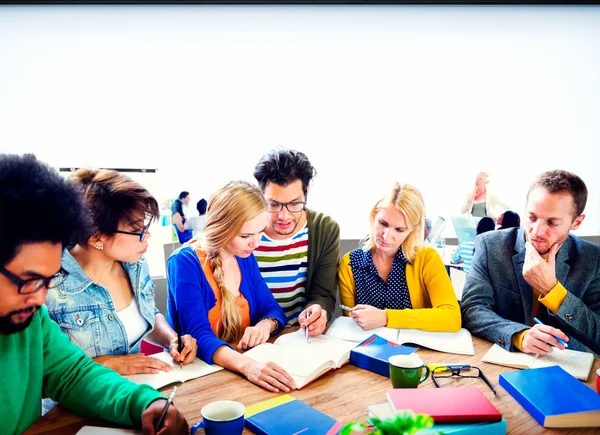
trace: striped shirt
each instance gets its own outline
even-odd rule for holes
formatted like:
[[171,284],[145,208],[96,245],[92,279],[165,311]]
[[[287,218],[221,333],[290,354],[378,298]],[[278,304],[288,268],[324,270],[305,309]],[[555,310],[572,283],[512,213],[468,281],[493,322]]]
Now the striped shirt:
[[470,269],[472,260],[474,253],[474,241],[464,242],[459,244],[457,248],[454,252],[451,259],[451,263],[458,263],[462,260],[464,265],[463,269],[465,273]]
[[287,325],[298,324],[297,317],[304,308],[306,303],[305,290],[307,271],[308,247],[308,227],[306,223],[303,228],[291,238],[280,240],[274,240],[263,234],[260,245],[254,252],[255,257],[259,265],[260,271],[276,300],[285,312]]

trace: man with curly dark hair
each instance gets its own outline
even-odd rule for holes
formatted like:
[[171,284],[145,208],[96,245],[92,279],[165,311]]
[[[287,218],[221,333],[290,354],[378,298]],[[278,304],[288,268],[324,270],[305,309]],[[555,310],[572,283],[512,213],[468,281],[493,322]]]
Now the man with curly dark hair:
[[303,152],[285,149],[275,149],[263,156],[255,168],[254,175],[267,201],[269,224],[255,253],[262,275],[278,302],[285,310],[287,324],[300,324],[301,328],[308,328],[310,336],[320,335],[324,330],[328,319],[333,313],[337,289],[337,268],[339,259],[340,239],[339,225],[329,216],[306,208],[307,197],[311,180],[317,172]]
[[[0,369],[3,379],[0,386],[2,433],[19,435],[40,416],[42,392],[77,413],[87,418],[105,419],[123,425],[142,426],[147,434],[154,433],[153,426],[158,419],[166,402],[161,394],[147,385],[137,385],[121,377],[112,370],[96,364],[68,339],[50,318],[44,305],[48,289],[60,285],[68,274],[61,266],[62,247],[79,242],[88,232],[90,223],[84,208],[80,191],[49,166],[39,161],[31,154],[23,156],[0,154]],[[174,434],[187,433],[188,426],[182,414],[171,405],[164,421],[164,433]]]

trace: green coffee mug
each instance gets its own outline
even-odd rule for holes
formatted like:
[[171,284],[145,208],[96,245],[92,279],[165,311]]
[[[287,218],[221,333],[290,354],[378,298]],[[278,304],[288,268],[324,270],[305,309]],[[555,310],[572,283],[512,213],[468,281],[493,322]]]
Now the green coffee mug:
[[422,359],[415,355],[394,355],[388,359],[390,376],[393,388],[416,388],[421,383],[426,380],[430,373],[429,367],[425,365]]

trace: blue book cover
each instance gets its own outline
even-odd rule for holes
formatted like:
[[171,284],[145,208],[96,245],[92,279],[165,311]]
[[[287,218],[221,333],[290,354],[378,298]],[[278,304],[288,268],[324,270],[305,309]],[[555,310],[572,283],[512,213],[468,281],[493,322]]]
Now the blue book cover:
[[[507,427],[507,423],[504,418],[500,421],[496,422],[490,422],[450,424],[436,424],[431,428],[417,431],[415,435],[436,435],[440,434],[449,435],[506,435]],[[369,414],[368,422],[372,425],[371,420],[374,417],[380,420],[394,417],[395,413],[388,402],[379,404],[368,406]]]
[[542,426],[552,428],[583,427],[600,427],[600,396],[592,389],[568,373],[559,366],[546,367],[500,373],[499,384],[517,400]]
[[343,424],[309,405],[289,395],[282,395],[247,407],[245,415],[245,426],[257,435],[292,435],[300,433],[304,435],[334,435],[338,433]]
[[455,424],[438,424],[429,429],[424,429],[416,432],[416,435],[435,435],[439,434],[450,435],[506,435],[507,431],[507,423],[505,419],[500,420],[502,421],[487,423]]
[[409,346],[396,344],[374,334],[362,342],[350,351],[350,363],[356,366],[379,374],[389,378],[389,365],[388,361],[389,357],[396,355],[407,355],[413,353],[417,348]]

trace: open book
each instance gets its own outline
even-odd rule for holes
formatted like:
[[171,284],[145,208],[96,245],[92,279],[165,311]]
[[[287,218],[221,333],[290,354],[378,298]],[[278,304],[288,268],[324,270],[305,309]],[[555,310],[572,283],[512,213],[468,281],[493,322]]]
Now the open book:
[[555,349],[550,353],[541,356],[519,352],[510,352],[495,344],[494,344],[482,358],[482,362],[484,362],[521,369],[546,367],[558,365],[571,375],[581,380],[586,381],[591,370],[594,360],[594,355],[591,353],[576,351],[567,349],[563,350]]
[[306,344],[304,329],[295,332],[283,335],[276,339],[274,343],[264,343],[249,350],[244,354],[254,359],[265,362],[272,361],[286,370],[294,380],[299,390],[322,375],[327,372],[341,367],[349,361],[350,350],[355,347],[356,343],[332,339],[323,336],[313,337]]
[[373,333],[385,339],[398,344],[414,344],[434,350],[449,353],[471,355],[475,355],[471,334],[464,328],[455,333],[443,332],[431,332],[412,329],[400,329],[383,327],[366,331],[356,324],[354,320],[349,317],[338,317],[330,326],[325,336],[331,338],[359,343],[370,337]]
[[124,376],[126,378],[138,384],[146,384],[151,386],[156,389],[160,388],[169,384],[183,382],[213,373],[224,368],[217,365],[210,365],[203,361],[197,358],[191,363],[183,366],[183,368],[176,364],[168,352],[160,352],[151,356],[169,364],[175,368],[169,372],[161,372],[157,374],[139,374]]

